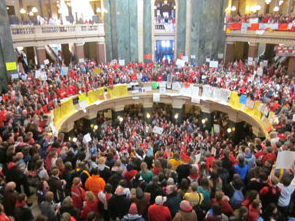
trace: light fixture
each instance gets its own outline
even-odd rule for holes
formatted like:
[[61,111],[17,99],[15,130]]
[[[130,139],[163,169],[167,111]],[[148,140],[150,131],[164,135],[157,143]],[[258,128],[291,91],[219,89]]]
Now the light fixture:
[[72,140],[73,142],[77,142],[77,138],[75,136]]
[[70,7],[71,6],[71,2],[69,2],[66,4]]
[[168,1],[166,0],[164,0],[164,4],[168,4]]
[[231,11],[236,11],[236,6],[232,6],[231,9]]
[[233,130],[231,131],[235,131],[235,127],[230,128]]
[[157,8],[157,6],[154,6],[154,10],[158,9]]
[[176,9],[176,5],[172,8],[174,8],[175,11]]
[[265,3],[268,4],[272,1],[270,0],[265,0]]
[[178,119],[179,115],[177,112],[174,116],[175,119]]
[[257,11],[256,6],[252,6],[250,9],[251,12],[256,12]]
[[95,126],[92,124],[89,126],[92,128]]
[[279,7],[277,6],[275,6],[273,10],[274,11],[276,12],[279,11]]
[[122,122],[123,122],[123,117],[119,117],[119,121]]
[[228,133],[231,133],[232,131],[231,127],[230,129],[229,127],[227,130]]
[[27,11],[23,8],[21,8],[20,11],[21,14],[25,14],[26,12]]
[[282,5],[284,1],[282,0],[280,0],[279,3],[279,5]]
[[96,11],[96,13],[101,13],[101,9],[99,8],[97,8]]
[[150,119],[148,118],[150,118],[150,114],[148,112],[146,115],[146,118]]
[[205,121],[207,120],[203,119],[200,121],[204,124],[207,122]]
[[97,130],[98,129],[98,125],[95,125],[94,128],[94,130]]
[[9,10],[9,7],[6,7],[7,10]]
[[73,138],[69,137],[69,141],[73,140],[71,139]]
[[34,16],[34,14],[31,10],[31,12],[29,12],[29,16]]
[[37,13],[38,11],[39,10],[35,7],[33,7],[32,10],[33,13]]

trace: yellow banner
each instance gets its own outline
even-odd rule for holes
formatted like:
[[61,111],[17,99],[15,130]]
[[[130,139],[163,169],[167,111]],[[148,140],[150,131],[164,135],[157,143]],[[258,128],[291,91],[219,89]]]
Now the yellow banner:
[[85,93],[83,93],[79,95],[79,102],[80,102],[84,101],[87,97]]
[[261,119],[261,113],[258,109],[260,103],[261,105],[261,102],[259,101],[255,101],[255,105],[253,109],[254,111],[254,112],[253,116],[258,119]]
[[107,88],[108,95],[109,93],[111,97],[112,98],[126,96],[128,93],[128,89],[127,84],[122,84],[120,85],[115,85],[114,84],[113,89]]
[[239,97],[237,92],[233,92],[232,90],[229,102],[230,106],[235,109],[240,110],[242,109],[240,108],[244,105],[243,104],[239,102],[240,98],[241,97]]
[[7,62],[5,63],[6,65],[6,70],[9,71],[17,70],[17,67],[16,62]]
[[56,108],[53,113],[54,113],[54,124],[56,124],[62,119],[66,116],[71,114],[75,111],[75,107],[74,107],[72,99],[68,99],[70,100],[64,101],[61,105],[61,106]]
[[96,68],[94,69],[93,70],[93,74],[100,74],[101,73],[101,69],[100,68]]

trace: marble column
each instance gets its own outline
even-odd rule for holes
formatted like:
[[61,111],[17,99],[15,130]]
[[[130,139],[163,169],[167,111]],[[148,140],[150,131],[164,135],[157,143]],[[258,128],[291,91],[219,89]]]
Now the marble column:
[[25,47],[25,51],[27,58],[27,60],[28,64],[33,63],[31,64],[35,64],[35,54],[34,47]]
[[172,111],[172,120],[171,118],[172,122],[174,122],[175,124],[179,124],[178,125],[182,123],[183,113],[183,112],[182,108],[173,108]]
[[288,62],[288,66],[287,73],[289,75],[293,75],[295,72],[295,57],[290,57]]
[[143,38],[144,40],[143,33],[143,0],[139,0],[137,1],[137,5],[138,23],[138,60],[139,62],[143,62],[144,56],[144,52],[143,54],[144,49]]
[[120,124],[120,120],[119,119],[120,117],[124,118],[124,110],[118,110],[114,111],[113,109],[112,114],[112,125],[115,126],[116,126]]
[[12,74],[17,73],[17,70],[13,70],[9,71],[6,68],[6,62],[16,62],[16,58],[14,52],[13,44],[10,29],[9,21],[5,1],[0,1],[0,89],[6,88],[7,87],[8,77],[6,77]]
[[96,45],[96,47],[97,63],[104,63],[106,62],[105,49],[105,44],[100,42],[99,41]]
[[69,44],[62,44],[61,47],[62,54],[64,63],[67,67],[70,63],[71,61],[71,54],[69,48]]
[[84,44],[82,43],[83,44],[79,43],[76,43],[75,46],[75,57],[77,64],[79,61],[79,59],[83,59],[85,58],[84,51]]
[[106,59],[107,61],[111,61],[113,59],[113,55],[112,50],[113,52],[112,43],[112,29],[111,16],[112,10],[111,12],[110,4],[109,0],[103,0],[101,1],[102,5],[102,8],[106,9],[109,12],[107,13],[102,13],[102,18],[104,26],[105,34],[106,52]]
[[[151,4],[151,0],[144,0],[143,5],[143,38],[144,48],[144,55],[148,55],[153,53],[152,46],[152,24],[151,11],[151,7],[153,7]],[[144,59],[144,62],[149,62],[152,60],[148,59]]]
[[190,60],[191,52],[191,32],[192,26],[191,28],[192,20],[191,21],[192,13],[192,0],[187,0],[186,7],[187,7],[186,20],[186,29],[185,46],[185,56],[188,56],[189,61]]
[[176,47],[175,50],[176,56],[174,57],[179,58],[180,53],[181,54],[185,54],[185,44],[186,38],[183,37],[186,36],[186,9],[187,11],[186,2],[188,1],[184,0],[177,0],[177,5],[178,5],[176,13],[177,13],[176,19],[177,18],[176,24],[177,26],[176,28],[177,32],[176,31],[177,38],[177,42],[175,43]]
[[226,52],[225,59],[225,63],[233,62],[234,60],[235,45],[234,42],[227,42],[226,45]]
[[250,43],[249,45],[248,54],[248,58],[251,57],[254,59],[257,57],[258,49],[258,44],[256,43]]
[[38,65],[44,65],[44,60],[46,60],[46,53],[45,46],[40,46],[42,47],[37,47],[36,49],[37,57]]

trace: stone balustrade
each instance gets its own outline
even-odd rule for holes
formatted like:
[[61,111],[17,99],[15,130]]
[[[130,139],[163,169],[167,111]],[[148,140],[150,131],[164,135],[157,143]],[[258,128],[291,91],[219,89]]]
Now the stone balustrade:
[[[57,25],[35,26],[11,26],[11,33],[13,41],[15,47],[20,46],[38,46],[52,44],[56,44],[61,43],[59,44],[68,43],[77,43],[77,40],[83,42],[100,41],[104,41],[105,31],[104,33],[104,28],[103,24],[78,24],[76,25]],[[102,39],[98,38],[104,38]]]

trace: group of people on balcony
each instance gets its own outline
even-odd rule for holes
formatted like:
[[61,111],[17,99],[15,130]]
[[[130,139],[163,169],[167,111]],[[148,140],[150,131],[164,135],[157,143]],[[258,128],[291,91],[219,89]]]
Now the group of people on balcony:
[[[286,76],[286,66],[265,66],[262,73],[257,73],[258,65],[249,66],[240,61],[225,65],[221,63],[218,68],[209,68],[207,64],[199,65],[188,63],[183,67],[179,67],[174,64],[132,63],[122,66],[115,64],[98,64],[87,60],[83,63],[71,65],[67,74],[62,74],[59,64],[44,67],[47,81],[35,77],[35,70],[20,73],[20,80],[12,80],[6,89],[1,93],[0,108],[0,161],[2,165],[0,172],[0,183],[3,189],[0,210],[0,220],[31,221],[35,219],[39,221],[52,221],[97,220],[100,216],[107,220],[148,220],[153,221],[204,220],[208,221],[237,220],[283,220],[294,216],[295,192],[294,166],[285,170],[277,170],[275,165],[278,151],[295,151],[294,95],[295,89],[294,76]],[[247,138],[240,143],[235,143],[222,129],[219,134],[203,129],[202,122],[195,117],[186,119],[178,125],[172,122],[165,110],[157,110],[151,113],[151,120],[147,121],[137,116],[126,115],[117,127],[103,123],[91,135],[91,141],[85,142],[82,134],[76,134],[77,139],[66,140],[64,134],[54,134],[47,120],[47,114],[59,105],[61,99],[102,87],[120,83],[156,81],[168,81],[204,84],[236,91],[240,94],[244,94],[253,100],[260,100],[267,105],[269,109],[277,114],[278,120],[274,125],[275,130],[270,135],[270,139],[266,140]],[[37,203],[41,214],[34,217],[30,207],[32,203]],[[154,125],[163,128],[163,133],[159,134],[152,133]],[[93,68],[100,68],[100,74],[93,74]],[[38,202],[33,201],[32,194],[36,194]],[[37,190],[33,193],[30,186],[35,186]],[[201,158],[195,159],[196,154],[201,154]]]
[[250,19],[257,19],[257,22],[255,23],[266,23],[270,24],[279,23],[293,23],[293,22],[295,19],[295,17],[291,15],[284,15],[280,13],[276,13],[260,14],[254,13],[250,14],[246,14],[242,15],[239,13],[237,15],[233,16],[234,15],[229,15],[227,18],[227,22],[230,23],[236,22],[249,23],[250,21]]

